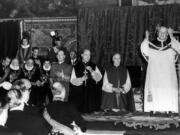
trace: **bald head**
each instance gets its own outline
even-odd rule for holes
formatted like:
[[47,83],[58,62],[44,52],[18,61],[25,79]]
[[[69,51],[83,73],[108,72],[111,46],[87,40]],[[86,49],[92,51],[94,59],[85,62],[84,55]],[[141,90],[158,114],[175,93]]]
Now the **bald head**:
[[55,98],[59,98],[63,101],[64,101],[65,95],[65,87],[59,82],[55,82],[53,85],[53,90],[52,91],[54,99]]

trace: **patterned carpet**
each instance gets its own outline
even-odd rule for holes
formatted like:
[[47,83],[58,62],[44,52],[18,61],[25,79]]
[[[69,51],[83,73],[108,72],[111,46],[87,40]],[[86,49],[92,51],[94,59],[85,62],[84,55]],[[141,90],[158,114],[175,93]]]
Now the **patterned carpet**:
[[88,128],[93,130],[97,130],[104,131],[102,130],[117,131],[126,131],[125,135],[162,135],[176,135],[180,134],[180,125],[179,127],[180,120],[180,116],[177,114],[165,114],[159,113],[155,114],[136,112],[138,113],[118,112],[96,112],[98,113],[88,114],[84,114],[83,116],[85,120],[86,120],[88,124]]

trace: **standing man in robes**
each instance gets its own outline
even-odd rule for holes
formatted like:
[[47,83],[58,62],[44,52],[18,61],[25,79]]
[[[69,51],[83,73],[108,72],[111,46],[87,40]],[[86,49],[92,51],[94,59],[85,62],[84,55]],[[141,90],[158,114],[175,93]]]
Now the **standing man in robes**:
[[132,97],[128,99],[127,94],[130,90],[131,86],[131,83],[129,73],[127,69],[124,66],[120,65],[121,59],[121,57],[119,53],[115,53],[112,58],[113,64],[113,65],[106,69],[105,72],[103,80],[103,84],[102,91],[103,89],[102,100],[101,109],[105,110],[108,109],[118,109],[121,111],[131,110],[131,108],[129,108],[130,100],[133,100],[133,97]]
[[66,94],[65,101],[68,101],[69,93],[69,84],[72,70],[72,66],[66,63],[65,62],[66,55],[65,54],[63,50],[59,50],[57,54],[58,63],[53,63],[50,71],[50,80],[51,86],[52,88],[52,84],[55,82],[59,82],[62,83],[65,87],[66,90]]
[[78,108],[80,112],[86,113],[90,113],[94,111],[98,111],[100,108],[100,103],[101,97],[100,93],[101,89],[100,90],[97,84],[101,79],[102,77],[102,75],[97,66],[97,65],[90,61],[91,55],[91,54],[90,50],[86,49],[85,49],[81,55],[82,57],[82,61],[77,63],[74,67],[72,72],[71,79],[71,84],[75,86],[71,91],[71,97],[70,102],[71,102]]
[[27,37],[23,37],[22,42],[22,43],[19,48],[17,52],[17,56],[16,56],[18,59],[20,63],[20,65],[22,65],[23,67],[23,65],[27,59],[31,56],[31,46],[30,45]]
[[146,78],[144,92],[144,111],[147,112],[153,111],[154,112],[171,112],[178,113],[178,86],[176,70],[175,65],[176,60],[176,56],[180,53],[180,44],[175,38],[173,35],[173,31],[171,28],[167,29],[166,27],[162,26],[158,28],[158,31],[156,39],[152,41],[149,40],[149,33],[150,32],[146,31],[146,35],[144,40],[141,45],[141,50],[142,54],[148,63],[146,74]]
[[39,48],[37,47],[33,47],[32,50],[32,56],[29,58],[32,58],[34,62],[34,65],[38,67],[36,68],[41,68],[41,65],[42,59],[39,55]]

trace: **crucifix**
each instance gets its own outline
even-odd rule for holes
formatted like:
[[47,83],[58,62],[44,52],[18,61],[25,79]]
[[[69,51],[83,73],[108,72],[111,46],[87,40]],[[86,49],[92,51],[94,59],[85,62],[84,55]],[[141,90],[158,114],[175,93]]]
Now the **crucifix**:
[[86,87],[86,82],[88,71],[87,73],[86,67],[84,73],[85,78],[84,82],[85,80],[85,85]]

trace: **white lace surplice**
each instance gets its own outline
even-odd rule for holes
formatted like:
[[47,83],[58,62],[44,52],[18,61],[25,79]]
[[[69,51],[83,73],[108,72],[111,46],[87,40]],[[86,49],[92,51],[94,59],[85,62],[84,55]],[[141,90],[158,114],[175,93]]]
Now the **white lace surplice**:
[[[144,110],[145,112],[154,111],[158,111],[162,112],[167,111],[178,112],[178,87],[176,70],[175,65],[175,57],[178,51],[179,52],[180,52],[180,48],[179,41],[178,43],[175,39],[171,41],[171,46],[177,51],[175,51],[171,48],[162,51],[153,49],[148,46],[149,42],[145,39],[141,45],[141,51],[144,55],[148,56],[148,65],[146,75],[146,79],[144,93]],[[149,92],[152,96],[151,97],[152,100],[148,100],[148,96]]]

